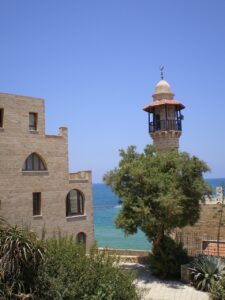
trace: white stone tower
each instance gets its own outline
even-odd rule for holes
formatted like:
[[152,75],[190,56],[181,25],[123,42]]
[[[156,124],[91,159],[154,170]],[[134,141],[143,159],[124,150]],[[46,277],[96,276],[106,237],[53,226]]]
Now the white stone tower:
[[171,89],[169,83],[163,79],[163,74],[162,72],[163,68],[161,68],[161,79],[156,86],[154,92],[152,96],[153,100],[151,103],[144,107],[144,111],[148,112],[149,133],[153,140],[153,143],[157,150],[162,152],[171,151],[179,148],[179,139],[181,135],[182,131],[182,124],[183,116],[180,111],[186,107],[177,100],[174,99],[174,94]]

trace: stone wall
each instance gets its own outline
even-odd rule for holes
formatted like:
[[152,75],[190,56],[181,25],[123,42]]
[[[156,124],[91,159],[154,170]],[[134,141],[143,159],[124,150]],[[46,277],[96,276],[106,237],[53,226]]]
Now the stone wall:
[[181,135],[181,132],[179,131],[174,131],[170,130],[172,131],[157,131],[150,133],[151,138],[152,137],[154,145],[159,152],[165,152],[177,149],[179,148],[179,139]]
[[[0,215],[2,215],[12,224],[26,224],[40,233],[44,226],[48,236],[59,230],[65,233],[75,236],[80,232],[84,232],[87,237],[87,246],[90,247],[94,240],[93,227],[92,194],[92,180],[90,171],[80,172],[73,174],[68,174],[68,151],[67,128],[60,128],[58,135],[45,135],[45,128],[44,100],[35,98],[5,94],[0,94],[0,108],[4,108],[4,113],[3,128],[0,129],[0,198],[1,204]],[[85,198],[85,211],[84,215],[66,217],[66,196],[71,189],[77,189],[81,191]],[[43,160],[47,167],[47,171],[22,171],[22,167],[26,158],[32,153],[37,153]],[[42,200],[41,216],[33,216],[32,213],[33,206],[32,201],[32,194],[35,192],[41,192]],[[37,131],[29,131],[29,112],[38,113]]]
[[121,249],[102,248],[98,248],[99,253],[100,252],[104,252],[112,256],[120,257],[119,258],[121,262],[124,262],[145,264],[149,262],[149,255],[150,251],[140,250]]
[[[215,254],[213,249],[215,248],[215,244],[217,240],[219,225],[219,220],[220,216],[219,216],[221,209],[221,204],[220,203],[216,204],[201,204],[201,212],[199,221],[193,226],[187,226],[182,229],[176,230],[175,235],[176,239],[183,242],[184,246],[188,251],[189,255],[194,256],[202,253],[209,254]],[[220,239],[221,243],[220,248],[220,253],[223,257],[225,250],[222,246],[225,239],[225,225],[222,224],[220,228]],[[223,208],[222,216],[223,222],[225,219],[225,208]],[[205,243],[207,241],[211,241],[211,244]]]

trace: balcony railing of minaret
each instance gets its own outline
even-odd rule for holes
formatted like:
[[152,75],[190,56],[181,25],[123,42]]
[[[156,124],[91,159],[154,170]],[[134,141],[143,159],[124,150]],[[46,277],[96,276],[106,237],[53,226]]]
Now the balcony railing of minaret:
[[166,119],[168,120],[158,120],[150,122],[149,123],[149,132],[162,131],[182,131],[182,123],[180,119],[174,120],[170,120]]

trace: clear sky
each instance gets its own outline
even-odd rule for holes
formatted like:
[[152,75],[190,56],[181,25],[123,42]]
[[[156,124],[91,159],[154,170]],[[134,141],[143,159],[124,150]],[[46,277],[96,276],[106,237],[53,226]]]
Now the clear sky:
[[93,170],[93,182],[101,182],[103,174],[117,165],[119,159],[118,150],[132,144],[137,145],[140,152],[147,143],[152,142],[148,134],[147,114],[141,109],[152,100],[151,96],[155,85],[160,80],[159,65],[165,64],[165,76],[176,96],[187,107],[184,111],[183,134],[180,140],[180,148],[205,160],[213,171],[205,177],[225,177],[225,0],[60,0],[0,0],[0,92],[4,92],[46,98],[46,133],[57,134],[60,126],[69,127],[69,149],[70,171]]

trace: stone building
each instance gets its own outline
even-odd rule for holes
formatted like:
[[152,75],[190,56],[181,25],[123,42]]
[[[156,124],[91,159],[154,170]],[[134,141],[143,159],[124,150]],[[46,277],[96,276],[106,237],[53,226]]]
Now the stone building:
[[40,233],[45,228],[47,236],[51,235],[59,230],[62,232],[73,236],[75,240],[85,242],[88,249],[94,241],[93,224],[92,195],[92,176],[91,171],[84,171],[73,173],[68,173],[68,143],[67,128],[61,127],[58,135],[45,135],[45,126],[44,99],[6,94],[1,93],[0,96],[0,215],[4,216],[10,224],[25,224]]
[[[201,253],[218,255],[225,256],[225,212],[223,191],[218,186],[216,195],[210,198],[207,197],[200,203],[201,207],[200,217],[197,223],[193,226],[187,226],[181,229],[177,229],[173,237],[182,242],[190,255],[196,255]],[[183,117],[180,111],[186,107],[177,100],[174,99],[174,95],[168,82],[164,80],[162,75],[161,79],[156,86],[153,95],[153,101],[144,108],[144,111],[148,112],[149,133],[157,150],[163,152],[179,149],[179,141],[182,131],[182,123]]]

